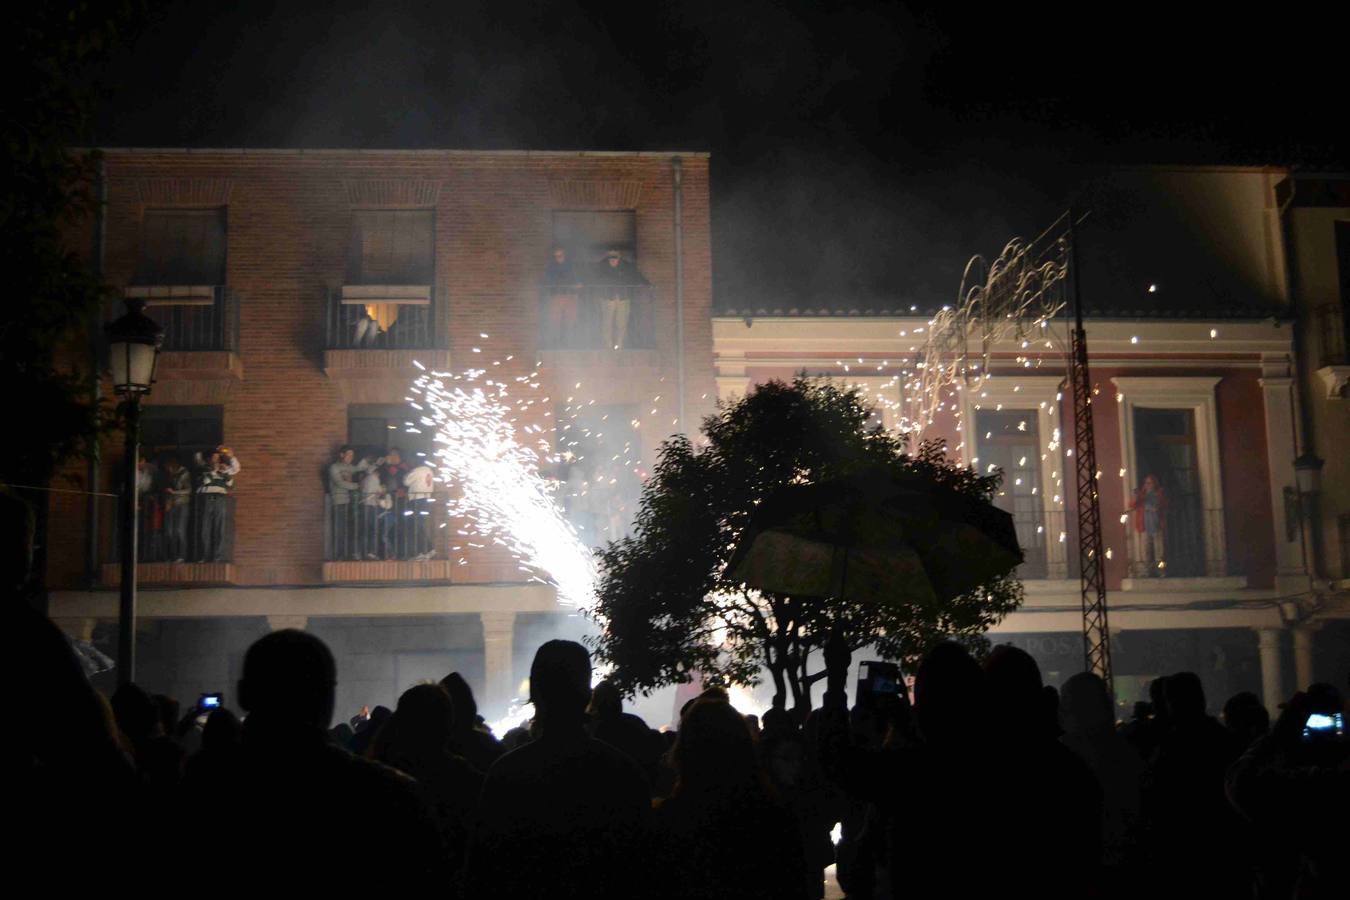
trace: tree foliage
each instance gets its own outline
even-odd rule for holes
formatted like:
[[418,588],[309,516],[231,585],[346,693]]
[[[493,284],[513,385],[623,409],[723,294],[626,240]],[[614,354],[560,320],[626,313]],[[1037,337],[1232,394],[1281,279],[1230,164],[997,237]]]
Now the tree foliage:
[[604,629],[592,643],[600,659],[613,665],[613,678],[624,690],[646,693],[664,685],[688,681],[695,671],[718,683],[751,685],[767,670],[775,685],[775,704],[809,708],[811,686],[827,674],[821,658],[872,646],[889,659],[917,657],[940,640],[954,638],[978,647],[986,630],[1021,603],[1021,583],[1007,576],[935,607],[898,597],[883,603],[846,603],[837,599],[760,593],[727,579],[723,571],[756,506],[785,485],[823,481],[881,467],[988,501],[1002,476],[984,475],[949,462],[937,443],[924,444],[911,454],[902,439],[872,423],[872,411],[855,390],[799,375],[791,384],[773,380],[704,420],[701,448],[679,435],[663,444],[652,478],[645,485],[633,535],[600,550],[601,576],[593,613]]
[[[0,143],[0,168],[5,182],[0,194],[0,271],[5,272],[7,297],[0,319],[0,380],[7,392],[7,418],[22,423],[21,435],[0,443],[0,481],[43,485],[61,463],[89,446],[104,420],[91,397],[93,370],[79,341],[107,293],[101,278],[69,239],[92,210],[96,153],[73,152],[71,147],[89,144],[98,66],[131,26],[143,19],[145,2],[51,2],[20,6],[6,25],[4,56],[12,73],[7,81],[4,138]],[[70,345],[79,352],[59,353]]]

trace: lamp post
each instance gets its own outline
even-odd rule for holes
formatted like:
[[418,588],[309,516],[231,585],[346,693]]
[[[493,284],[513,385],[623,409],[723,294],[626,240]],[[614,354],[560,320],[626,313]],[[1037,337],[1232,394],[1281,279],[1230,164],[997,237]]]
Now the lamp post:
[[138,527],[137,463],[139,454],[141,399],[148,394],[154,381],[157,360],[163,340],[163,329],[143,312],[145,302],[137,297],[126,300],[128,312],[105,327],[105,333],[109,347],[109,359],[114,391],[121,398],[126,417],[125,453],[120,525],[121,573],[119,610],[117,667],[119,685],[134,681],[135,661],[136,575],[138,547]]
[[1309,448],[1294,460],[1296,481],[1299,498],[1299,514],[1300,531],[1305,552],[1305,563],[1308,567],[1310,578],[1317,578],[1321,571],[1318,523],[1320,492],[1320,477],[1324,461]]

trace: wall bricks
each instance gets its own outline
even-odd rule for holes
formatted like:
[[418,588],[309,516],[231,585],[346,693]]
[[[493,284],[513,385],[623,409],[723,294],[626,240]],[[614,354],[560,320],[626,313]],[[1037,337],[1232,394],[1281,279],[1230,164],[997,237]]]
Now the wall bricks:
[[[498,369],[504,377],[528,373],[538,359],[538,292],[552,240],[552,212],[560,198],[575,208],[608,208],[636,201],[638,264],[656,292],[656,349],[615,354],[553,353],[542,373],[546,392],[580,381],[606,402],[644,403],[661,394],[660,415],[643,417],[642,448],[649,464],[661,440],[677,429],[673,155],[633,154],[320,151],[110,150],[106,155],[108,186],[106,272],[113,285],[129,285],[136,271],[142,215],[147,207],[207,205],[227,201],[227,285],[240,302],[237,372],[218,367],[209,371],[167,370],[150,403],[223,396],[225,441],[238,455],[243,469],[236,480],[235,581],[241,584],[313,584],[322,581],[323,468],[348,434],[343,385],[324,371],[324,298],[343,281],[352,205],[434,203],[437,316],[454,369],[514,356]],[[686,429],[694,430],[715,396],[712,357],[708,157],[682,155],[686,403]],[[53,500],[49,581],[56,589],[83,584],[85,506],[77,494]],[[500,553],[482,552],[451,573],[455,581],[520,580],[516,567]],[[121,440],[105,448],[101,489],[115,490]],[[391,368],[385,391],[400,399],[406,391],[406,370]],[[174,380],[218,376],[224,380],[186,389]],[[82,464],[68,474],[81,482]]]

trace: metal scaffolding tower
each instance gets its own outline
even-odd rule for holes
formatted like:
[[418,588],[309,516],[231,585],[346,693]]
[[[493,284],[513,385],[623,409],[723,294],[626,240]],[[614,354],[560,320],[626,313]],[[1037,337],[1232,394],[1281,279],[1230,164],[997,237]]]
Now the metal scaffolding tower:
[[1086,337],[1083,321],[1074,227],[1074,216],[1071,210],[1066,235],[1068,262],[1068,277],[1071,281],[1073,316],[1069,368],[1074,414],[1074,454],[1077,494],[1077,515],[1085,668],[1103,679],[1109,692],[1114,693],[1107,612],[1101,516],[1098,487],[1100,473],[1097,467],[1092,407],[1094,392],[1089,371]]

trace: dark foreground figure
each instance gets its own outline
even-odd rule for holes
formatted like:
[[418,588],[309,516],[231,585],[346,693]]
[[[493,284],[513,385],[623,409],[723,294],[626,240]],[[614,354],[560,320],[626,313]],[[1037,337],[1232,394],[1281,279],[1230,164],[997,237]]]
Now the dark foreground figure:
[[65,636],[24,601],[29,528],[6,516],[3,625],[11,645],[5,774],[13,883],[37,888],[158,895],[404,895],[481,898],[705,898],[810,900],[821,896],[831,825],[844,822],[838,879],[853,900],[938,897],[1139,897],[1344,898],[1350,800],[1350,753],[1343,738],[1304,726],[1348,712],[1340,690],[1316,684],[1289,700],[1272,729],[1251,698],[1234,697],[1222,723],[1208,715],[1198,678],[1188,672],[1163,678],[1130,725],[1117,731],[1105,687],[1090,674],[1070,678],[1061,697],[1045,687],[1032,658],[1012,647],[996,647],[982,665],[956,644],[939,645],[919,666],[913,710],[900,694],[887,703],[820,709],[800,721],[782,709],[767,712],[758,736],[719,690],[709,690],[685,708],[676,737],[651,733],[607,687],[592,696],[590,659],[580,644],[552,640],[538,649],[530,675],[536,718],[506,753],[479,720],[468,685],[458,677],[410,688],[382,721],[372,716],[330,731],[337,671],[324,643],[299,630],[271,633],[248,649],[238,690],[243,725],[226,710],[176,719],[173,703],[127,685],[111,704],[91,688]]

